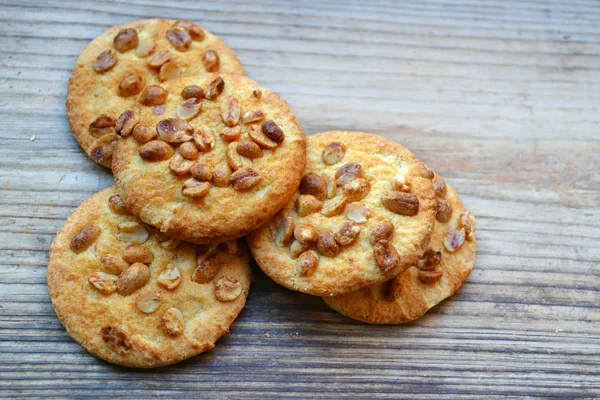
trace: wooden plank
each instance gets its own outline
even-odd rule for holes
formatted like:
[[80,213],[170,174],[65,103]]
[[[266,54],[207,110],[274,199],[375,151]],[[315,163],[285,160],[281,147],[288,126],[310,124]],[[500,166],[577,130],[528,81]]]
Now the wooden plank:
[[[236,398],[290,399],[457,398],[600,398],[600,173],[600,4],[592,0],[505,0],[426,0],[422,2],[313,0],[304,2],[263,0],[157,3],[146,0],[114,1],[4,1],[0,3],[0,141],[0,398]],[[90,356],[68,336],[53,312],[45,283],[48,246],[74,207],[97,191],[112,184],[111,173],[87,159],[71,135],[65,114],[66,83],[80,49],[111,25],[153,16],[195,19],[223,38],[238,54],[249,76],[280,93],[290,104],[306,134],[332,129],[361,130],[381,134],[406,145],[454,186],[478,220],[478,253],[475,270],[461,291],[417,321],[401,326],[370,326],[347,319],[328,309],[321,299],[285,290],[271,281],[255,266],[255,281],[247,305],[230,332],[214,350],[176,365],[153,371],[139,371],[109,365]]]

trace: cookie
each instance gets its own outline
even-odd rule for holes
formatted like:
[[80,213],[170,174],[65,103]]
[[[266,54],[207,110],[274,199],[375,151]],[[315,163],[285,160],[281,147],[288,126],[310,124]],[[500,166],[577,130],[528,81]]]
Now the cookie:
[[112,155],[121,129],[119,117],[123,111],[132,107],[140,93],[146,87],[180,76],[204,75],[209,72],[220,72],[244,75],[243,68],[233,51],[219,39],[200,26],[189,21],[160,19],[147,19],[112,27],[94,40],[82,51],[69,81],[66,105],[68,118],[72,131],[83,150],[97,163],[110,168]]
[[475,233],[475,219],[464,207],[456,192],[440,178],[436,176],[434,182],[439,205],[436,222],[429,248],[415,265],[390,281],[340,296],[323,298],[329,307],[349,317],[365,322],[377,324],[396,324],[411,321],[420,317],[437,304],[455,293],[466,280],[474,266],[476,246]]
[[[148,102],[139,102],[135,110],[131,110],[131,120],[139,124],[122,135],[113,158],[113,171],[119,191],[128,208],[144,222],[175,238],[202,244],[211,244],[238,238],[257,228],[270,219],[290,200],[299,184],[305,164],[306,142],[305,137],[289,107],[276,93],[261,87],[251,79],[242,76],[211,74],[200,77],[183,78],[166,82],[160,86],[155,86],[156,94],[164,97],[165,111],[159,115]],[[150,99],[155,95],[148,93]]]
[[378,136],[357,132],[330,131],[308,137],[306,169],[296,194],[275,219],[247,237],[250,249],[262,270],[279,284],[291,289],[314,295],[331,296],[349,292],[391,279],[415,263],[427,247],[435,220],[436,205],[432,180],[433,174],[408,150],[396,143]]
[[113,186],[96,194],[81,204],[67,220],[51,245],[47,275],[49,292],[56,313],[70,335],[92,355],[119,365],[147,368],[171,364],[213,348],[216,340],[227,333],[231,325],[244,306],[251,280],[248,251],[243,241],[234,241],[215,246],[201,246],[175,240],[146,227],[128,213]]

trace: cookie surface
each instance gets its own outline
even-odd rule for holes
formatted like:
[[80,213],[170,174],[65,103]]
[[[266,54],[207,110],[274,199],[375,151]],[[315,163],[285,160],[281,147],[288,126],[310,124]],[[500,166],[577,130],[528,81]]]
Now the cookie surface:
[[[334,297],[323,297],[326,304],[335,310],[349,317],[369,323],[382,324],[396,324],[411,321],[422,316],[431,308],[457,291],[466,280],[473,268],[475,259],[476,241],[474,236],[475,220],[465,209],[455,190],[445,184],[439,183],[436,188],[447,187],[447,191],[443,189],[436,190],[441,205],[429,248],[417,264],[391,280],[384,283],[365,288],[352,293]],[[433,183],[443,182],[437,175]]]
[[216,243],[240,237],[257,228],[276,214],[292,197],[302,176],[305,163],[306,147],[305,137],[288,105],[275,93],[242,76],[212,74],[200,77],[186,78],[165,82],[162,86],[166,109],[162,115],[157,115],[151,106],[139,103],[132,118],[139,123],[130,135],[120,140],[113,158],[113,171],[120,194],[132,213],[148,224],[175,238],[202,244]]
[[435,199],[432,181],[433,174],[409,151],[396,143],[378,136],[357,132],[332,131],[309,136],[307,140],[307,166],[298,191],[292,199],[271,222],[247,236],[251,251],[263,271],[278,283],[288,288],[315,295],[328,296],[344,293],[387,280],[414,264],[427,247],[435,220]]
[[58,233],[51,246],[47,276],[50,296],[57,315],[71,336],[92,355],[120,365],[147,368],[171,364],[213,348],[215,341],[228,332],[231,325],[244,306],[251,279],[248,252],[242,240],[215,246],[200,246],[171,239],[154,230],[146,228],[125,210],[113,186],[96,194],[81,204],[72,214]]
[[85,47],[78,59],[69,82],[67,97],[67,114],[72,131],[83,150],[97,163],[110,168],[112,153],[118,138],[116,130],[119,116],[123,111],[132,107],[143,88],[175,77],[202,75],[208,72],[219,72],[244,75],[244,71],[234,52],[219,39],[198,25],[190,22],[161,19],[147,19],[112,27]]

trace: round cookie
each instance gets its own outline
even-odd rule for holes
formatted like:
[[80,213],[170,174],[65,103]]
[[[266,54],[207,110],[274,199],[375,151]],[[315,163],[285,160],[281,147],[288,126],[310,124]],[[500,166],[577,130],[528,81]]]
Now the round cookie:
[[244,306],[251,280],[248,251],[243,241],[234,241],[215,246],[200,246],[171,239],[153,229],[145,227],[127,212],[113,186],[96,194],[81,204],[67,220],[51,245],[47,276],[50,296],[57,315],[71,336],[92,355],[119,365],[147,368],[171,364],[213,348],[215,341],[228,332],[231,325]]
[[290,200],[298,186],[305,166],[306,139],[288,105],[275,93],[258,85],[255,81],[243,76],[209,74],[201,77],[183,78],[166,82],[156,89],[165,100],[164,114],[157,115],[152,107],[139,103],[135,110],[131,110],[131,119],[140,123],[120,140],[113,157],[113,171],[118,189],[128,208],[144,222],[175,238],[202,244],[218,243],[240,237],[257,228],[270,219]]
[[433,174],[408,150],[396,143],[378,136],[357,132],[330,131],[309,136],[307,142],[307,166],[297,193],[275,219],[246,237],[252,252],[262,270],[275,281],[288,288],[315,295],[331,296],[349,292],[391,279],[415,263],[427,247],[435,220],[436,205],[432,180]]
[[440,207],[429,248],[416,265],[389,281],[340,296],[323,298],[327,305],[346,316],[369,323],[382,324],[399,324],[419,318],[438,303],[454,294],[466,280],[474,266],[476,245],[475,236],[475,220],[464,207],[456,192],[440,178],[436,176],[434,183]]
[[110,168],[112,154],[118,138],[118,119],[123,111],[132,107],[143,88],[175,77],[202,75],[208,72],[219,72],[245,75],[242,66],[234,52],[217,37],[190,21],[159,19],[147,19],[112,27],[87,45],[80,55],[69,82],[66,105],[68,118],[72,131],[83,150],[97,163]]

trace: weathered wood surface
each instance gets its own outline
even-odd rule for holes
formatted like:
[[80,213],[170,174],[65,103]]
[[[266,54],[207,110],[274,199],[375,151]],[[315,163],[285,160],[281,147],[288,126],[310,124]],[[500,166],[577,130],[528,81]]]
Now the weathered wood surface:
[[[428,0],[423,2],[291,1],[247,0],[242,2],[58,1],[1,1],[0,12],[0,181],[0,397],[15,398],[159,397],[164,398],[476,398],[600,398],[600,2],[590,0],[557,1]],[[248,304],[231,331],[213,351],[174,366],[150,372],[114,367],[90,356],[68,336],[53,312],[46,288],[46,267],[49,243],[73,208],[96,191],[112,184],[111,174],[86,158],[71,135],[65,115],[66,84],[77,55],[88,42],[111,25],[153,16],[194,19],[219,35],[239,54],[249,76],[280,93],[290,104],[307,134],[330,129],[362,130],[379,133],[406,145],[454,185],[478,220],[478,253],[476,267],[463,290],[416,322],[402,326],[371,326],[351,321],[329,310],[319,298],[286,291],[257,271]]]

